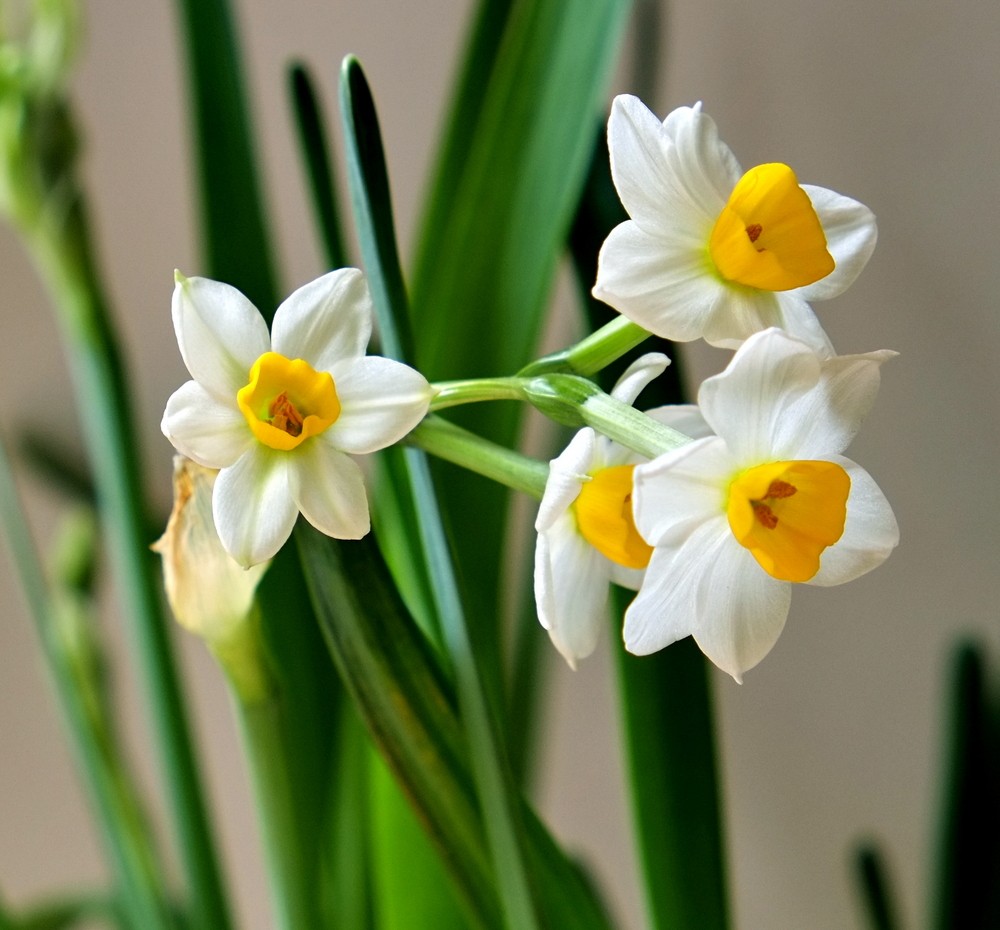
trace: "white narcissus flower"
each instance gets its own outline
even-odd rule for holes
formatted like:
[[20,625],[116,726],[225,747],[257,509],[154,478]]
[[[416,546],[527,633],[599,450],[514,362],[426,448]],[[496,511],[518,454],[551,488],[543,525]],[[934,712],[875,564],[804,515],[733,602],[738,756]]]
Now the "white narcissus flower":
[[889,504],[867,471],[840,454],[853,438],[877,395],[880,364],[895,353],[885,352],[822,359],[807,345],[775,328],[753,336],[739,349],[724,373],[706,380],[699,391],[699,407],[715,436],[699,439],[635,468],[633,505],[636,525],[653,552],[641,590],[625,615],[625,648],[636,654],[649,654],[691,634],[705,654],[738,681],[771,650],[785,624],[793,581],[825,586],[847,582],[880,565],[898,543],[898,528]]
[[[631,517],[632,469],[642,457],[587,427],[577,432],[565,450],[552,462],[535,525],[538,534],[535,553],[534,586],[539,621],[571,667],[592,652],[607,615],[609,585],[612,581],[634,590],[639,587],[651,550],[638,534]],[[624,403],[632,403],[644,387],[664,370],[670,361],[660,353],[647,353],[630,366],[611,393]]]
[[715,122],[697,106],[677,108],[662,122],[636,98],[626,95],[615,97],[607,129],[614,184],[631,219],[614,228],[601,249],[594,295],[646,330],[677,342],[703,338],[711,344],[733,349],[755,332],[777,325],[828,355],[833,351],[808,302],[840,294],[858,276],[874,249],[877,234],[874,216],[863,204],[823,188],[800,184],[791,168],[782,164],[764,164],[743,173],[731,150],[719,139]]
[[420,373],[397,361],[365,355],[372,328],[372,307],[366,280],[358,269],[335,270],[293,292],[277,309],[270,332],[256,308],[235,287],[203,278],[187,278],[177,273],[172,305],[174,327],[182,357],[192,378],[169,398],[161,427],[177,450],[202,465],[221,470],[214,489],[213,510],[217,531],[228,553],[246,567],[271,558],[289,537],[299,511],[318,530],[337,539],[358,539],[369,532],[370,520],[362,472],[350,455],[370,453],[396,442],[418,424],[426,412],[433,390]]

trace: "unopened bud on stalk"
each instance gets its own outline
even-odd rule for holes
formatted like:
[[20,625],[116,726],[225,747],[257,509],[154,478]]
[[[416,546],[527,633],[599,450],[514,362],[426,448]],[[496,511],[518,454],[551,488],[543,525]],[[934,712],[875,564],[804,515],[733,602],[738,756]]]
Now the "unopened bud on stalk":
[[151,548],[162,556],[166,593],[174,616],[180,624],[203,639],[224,668],[241,700],[249,702],[265,698],[270,692],[271,683],[259,634],[255,603],[255,591],[269,564],[263,563],[244,570],[223,548],[215,527],[212,511],[212,493],[217,473],[182,456],[174,456],[174,506],[165,533]]

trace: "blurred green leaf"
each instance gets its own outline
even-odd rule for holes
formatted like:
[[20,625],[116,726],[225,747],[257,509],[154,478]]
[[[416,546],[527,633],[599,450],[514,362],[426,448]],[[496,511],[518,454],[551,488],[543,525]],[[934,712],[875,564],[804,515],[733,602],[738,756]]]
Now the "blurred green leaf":
[[854,861],[856,875],[870,930],[896,930],[900,926],[897,917],[886,864],[880,850],[874,844],[865,844],[857,850]]
[[270,248],[243,75],[242,58],[231,10],[226,0],[177,0],[186,57],[193,136],[197,164],[203,245],[207,267],[203,273],[239,288],[269,320],[277,305],[278,292]]
[[997,719],[986,677],[985,661],[981,649],[973,643],[962,643],[956,652],[951,689],[951,706],[947,735],[949,741],[944,782],[945,787],[940,832],[934,925],[941,930],[985,930],[996,926],[1000,915],[1000,810]]

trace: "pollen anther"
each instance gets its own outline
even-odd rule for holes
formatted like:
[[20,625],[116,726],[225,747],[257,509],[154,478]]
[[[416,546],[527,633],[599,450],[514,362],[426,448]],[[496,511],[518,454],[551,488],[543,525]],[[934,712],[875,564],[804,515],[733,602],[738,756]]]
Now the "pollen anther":
[[285,432],[294,437],[301,435],[303,424],[303,418],[294,405],[288,398],[286,392],[282,392],[268,407],[268,411],[271,415],[271,425]]
[[311,437],[321,433],[336,421],[340,414],[341,407],[332,376],[328,372],[316,371],[303,359],[289,359],[277,353],[268,352],[258,358],[250,370],[248,384],[237,393],[237,403],[255,437],[263,444],[275,450],[289,451]]

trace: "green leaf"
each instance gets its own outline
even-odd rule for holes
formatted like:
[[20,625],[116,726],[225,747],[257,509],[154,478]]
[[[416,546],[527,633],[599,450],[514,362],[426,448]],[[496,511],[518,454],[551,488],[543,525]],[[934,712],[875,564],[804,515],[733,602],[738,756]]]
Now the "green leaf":
[[[621,707],[626,741],[634,822],[643,869],[647,906],[652,926],[658,930],[693,927],[703,930],[723,930],[729,925],[721,818],[718,798],[714,737],[706,660],[689,637],[652,656],[635,657],[617,648]],[[614,628],[619,636],[623,609],[634,593],[615,589],[619,607]]]
[[[484,690],[479,661],[469,639],[466,617],[424,456],[412,449],[393,457],[396,468],[391,482],[415,520],[415,534],[408,536],[407,562],[424,565],[422,573],[428,580],[435,628],[440,630],[454,669],[461,715],[466,724],[477,787],[507,926],[523,930],[537,926],[534,897],[523,859],[519,795],[515,789],[492,706]],[[391,356],[406,359],[409,342],[406,295],[398,262],[389,191],[379,128],[371,94],[359,63],[350,57],[344,63],[341,90],[352,194],[362,250],[369,273],[384,348]]]
[[402,275],[396,241],[390,189],[379,125],[370,89],[360,64],[352,55],[344,59],[341,71],[340,96],[352,204],[358,237],[379,323],[382,354],[394,359],[412,361],[414,355],[406,290]]
[[981,649],[972,643],[962,643],[955,654],[948,723],[945,789],[939,840],[934,925],[942,930],[975,930],[995,926],[1000,914],[998,883],[1000,876],[1000,802],[996,791],[999,776],[997,719],[986,680],[985,662]]
[[301,523],[295,532],[306,580],[323,633],[342,679],[370,733],[411,800],[448,868],[476,926],[497,927],[499,909],[482,840],[482,829],[464,756],[464,742],[449,688],[426,641],[408,615],[371,537],[351,544],[329,540]]
[[[262,789],[280,792],[289,783],[288,811],[275,808],[280,817],[276,828],[286,832],[280,848],[270,852],[296,861],[298,887],[320,887],[324,869],[340,831],[351,828],[335,819],[335,800],[343,767],[352,763],[336,754],[343,737],[340,729],[347,700],[318,628],[296,553],[286,546],[275,558],[256,592],[269,671],[277,683],[276,694],[267,708],[241,708],[247,740],[272,740],[281,757],[281,766],[268,771],[265,759],[257,759],[253,768],[261,769]],[[274,863],[271,870],[280,874],[281,863]],[[269,789],[267,779],[270,775],[274,783]],[[264,824],[265,832],[275,826]]]
[[240,48],[229,4],[224,0],[177,0],[187,64],[188,85],[198,176],[202,235],[208,275],[240,288],[269,320],[276,308],[278,293],[265,220],[244,82]]
[[[487,80],[480,69],[466,75],[467,84],[454,109],[452,140],[443,152],[426,214],[414,281],[413,314],[420,336],[417,360],[433,378],[460,377],[471,368],[474,374],[513,372],[527,361],[539,331],[540,313],[551,291],[552,277],[578,197],[593,142],[593,127],[630,4],[621,0],[519,0],[512,4]],[[470,96],[477,101],[473,109],[465,100]]]
[[866,912],[870,930],[896,930],[900,925],[897,917],[886,864],[882,855],[878,848],[872,844],[865,844],[856,851],[854,862],[859,890]]
[[[364,265],[369,280],[381,341],[381,352],[388,357],[407,362],[412,359],[412,342],[409,325],[407,296],[397,251],[390,190],[379,126],[372,96],[359,62],[349,55],[342,64],[340,90],[342,123],[345,137],[350,195]],[[409,488],[410,466],[421,454],[415,450],[392,447],[378,454],[374,515],[381,546],[405,599],[430,642],[440,649],[442,644],[440,619],[434,605],[434,594],[425,559],[412,557],[422,551],[417,514]]]
[[[471,767],[453,696],[432,651],[407,613],[371,538],[349,544],[327,539],[301,523],[295,533],[309,589],[329,648],[368,729],[406,791],[453,878],[475,926],[501,927],[499,906],[483,841],[483,828],[472,787]],[[541,925],[566,930],[606,930],[610,925],[586,878],[559,850],[530,809],[523,805],[520,813],[528,842],[528,867],[544,895]]]
[[349,264],[340,221],[340,213],[332,158],[327,140],[328,135],[314,82],[305,66],[297,63],[289,71],[289,88],[298,137],[300,151],[303,157],[311,195],[310,199],[327,262],[331,269],[343,267]]

